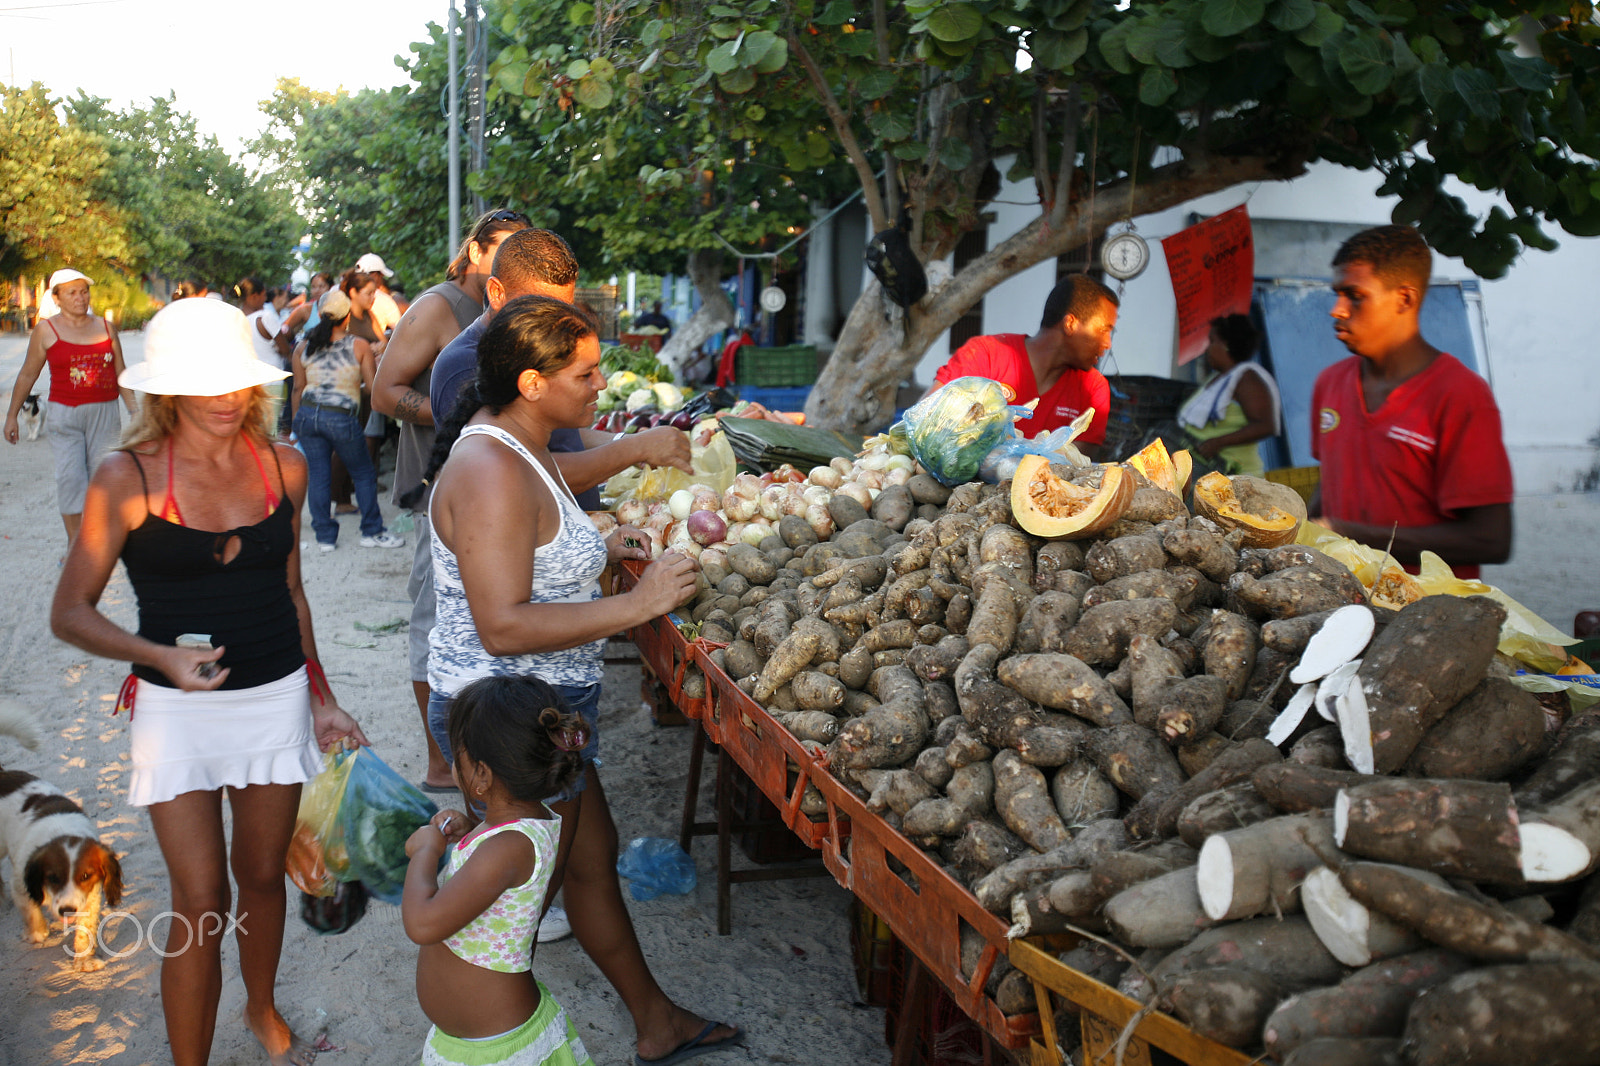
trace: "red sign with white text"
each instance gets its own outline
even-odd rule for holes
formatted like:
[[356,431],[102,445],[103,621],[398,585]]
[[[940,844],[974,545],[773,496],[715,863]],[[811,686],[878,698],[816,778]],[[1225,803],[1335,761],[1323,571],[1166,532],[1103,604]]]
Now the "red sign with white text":
[[1177,304],[1179,337],[1178,362],[1182,366],[1202,354],[1207,346],[1210,320],[1233,313],[1248,314],[1252,298],[1254,262],[1250,220],[1245,205],[1240,205],[1161,240]]

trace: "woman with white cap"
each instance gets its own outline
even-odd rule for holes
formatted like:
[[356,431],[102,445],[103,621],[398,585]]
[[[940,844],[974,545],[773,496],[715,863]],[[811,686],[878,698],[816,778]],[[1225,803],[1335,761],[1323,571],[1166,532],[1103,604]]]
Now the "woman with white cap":
[[[59,638],[94,654],[133,664],[118,705],[130,707],[131,803],[146,807],[169,871],[173,919],[161,973],[161,999],[175,1066],[203,1065],[209,1055],[223,980],[220,950],[224,930],[237,924],[240,965],[247,996],[245,1019],[276,1065],[309,1063],[316,1052],[293,1033],[275,1007],[274,990],[286,915],[284,867],[302,786],[321,769],[320,749],[367,741],[357,723],[337,705],[322,672],[300,575],[299,514],[306,487],[306,462],[294,448],[273,442],[266,384],[283,379],[284,372],[255,359],[244,315],[224,302],[185,299],[158,312],[145,330],[145,360],[121,374],[121,385],[146,394],[120,449],[107,455],[90,484],[81,530],[67,557],[52,607],[51,628]],[[117,561],[123,561],[138,604],[138,632],[130,634],[97,609]],[[223,791],[227,791],[233,825],[231,856],[224,836]],[[238,887],[237,920],[230,922],[229,868]]]
[[4,428],[5,440],[15,445],[19,438],[18,414],[47,362],[51,373],[45,428],[54,453],[58,504],[69,542],[77,533],[91,474],[100,460],[116,443],[122,427],[118,399],[134,412],[132,392],[118,388],[118,376],[123,370],[123,354],[115,329],[90,311],[90,279],[77,270],[62,268],[49,278],[49,287],[60,313],[41,321],[34,327],[23,365],[14,384]]

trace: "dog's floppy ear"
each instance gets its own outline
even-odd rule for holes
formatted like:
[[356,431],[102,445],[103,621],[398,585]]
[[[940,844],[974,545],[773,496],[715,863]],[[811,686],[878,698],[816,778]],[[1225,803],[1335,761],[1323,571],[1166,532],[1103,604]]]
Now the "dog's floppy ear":
[[109,906],[114,907],[120,903],[123,891],[123,879],[119,860],[113,851],[103,845],[99,845],[102,858],[102,888],[105,901]]
[[58,845],[52,844],[36,852],[26,864],[23,873],[23,881],[28,896],[36,905],[42,905],[44,900],[45,879],[47,874],[47,867],[53,863],[60,865],[65,856]]

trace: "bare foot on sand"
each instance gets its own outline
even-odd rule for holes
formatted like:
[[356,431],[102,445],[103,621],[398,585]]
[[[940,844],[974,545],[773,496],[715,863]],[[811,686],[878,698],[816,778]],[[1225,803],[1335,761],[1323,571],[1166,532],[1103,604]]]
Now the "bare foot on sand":
[[274,1007],[259,1013],[247,1007],[245,1014],[246,1023],[267,1052],[271,1066],[311,1066],[318,1054],[313,1046],[293,1033],[287,1023]]
[[708,1051],[725,1044],[730,1048],[742,1042],[743,1031],[725,1023],[711,1023],[687,1010],[677,1006],[669,1026],[655,1030],[648,1034],[640,1033],[636,1042],[637,1057],[647,1063],[668,1057],[691,1046],[704,1048]]

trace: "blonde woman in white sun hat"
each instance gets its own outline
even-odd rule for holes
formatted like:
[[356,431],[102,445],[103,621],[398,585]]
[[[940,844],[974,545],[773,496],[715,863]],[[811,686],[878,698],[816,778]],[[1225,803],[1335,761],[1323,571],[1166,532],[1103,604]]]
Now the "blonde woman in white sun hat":
[[[274,1063],[308,1064],[316,1052],[293,1033],[274,1005],[274,987],[286,915],[284,866],[302,785],[321,768],[319,753],[337,743],[367,743],[359,725],[337,705],[322,674],[299,569],[299,516],[306,488],[306,462],[294,448],[274,443],[266,386],[286,373],[255,358],[244,314],[222,302],[185,299],[160,311],[146,327],[145,360],[122,373],[120,383],[145,395],[119,450],[108,454],[90,484],[81,529],[66,560],[51,610],[56,636],[91,653],[133,664],[118,707],[130,707],[131,768],[129,802],[146,807],[168,868],[174,919],[161,974],[161,997],[174,1064],[203,1064],[209,1056],[222,984],[220,945],[230,907],[229,869],[238,887],[238,948],[247,1001],[246,1020]],[[119,558],[124,563],[138,603],[139,631],[130,634],[99,612],[97,604]],[[231,856],[224,839],[223,792],[234,820]],[[213,649],[177,646],[179,636],[203,634]]]
[[69,542],[77,532],[90,476],[103,455],[116,444],[121,427],[120,399],[132,414],[134,407],[132,393],[118,388],[117,378],[124,368],[120,341],[110,323],[92,313],[90,306],[90,279],[76,269],[64,268],[53,272],[48,286],[60,312],[38,321],[31,334],[24,362],[15,382],[4,426],[4,437],[13,445],[19,438],[18,413],[47,363],[51,374],[45,428],[54,455],[58,504]]

